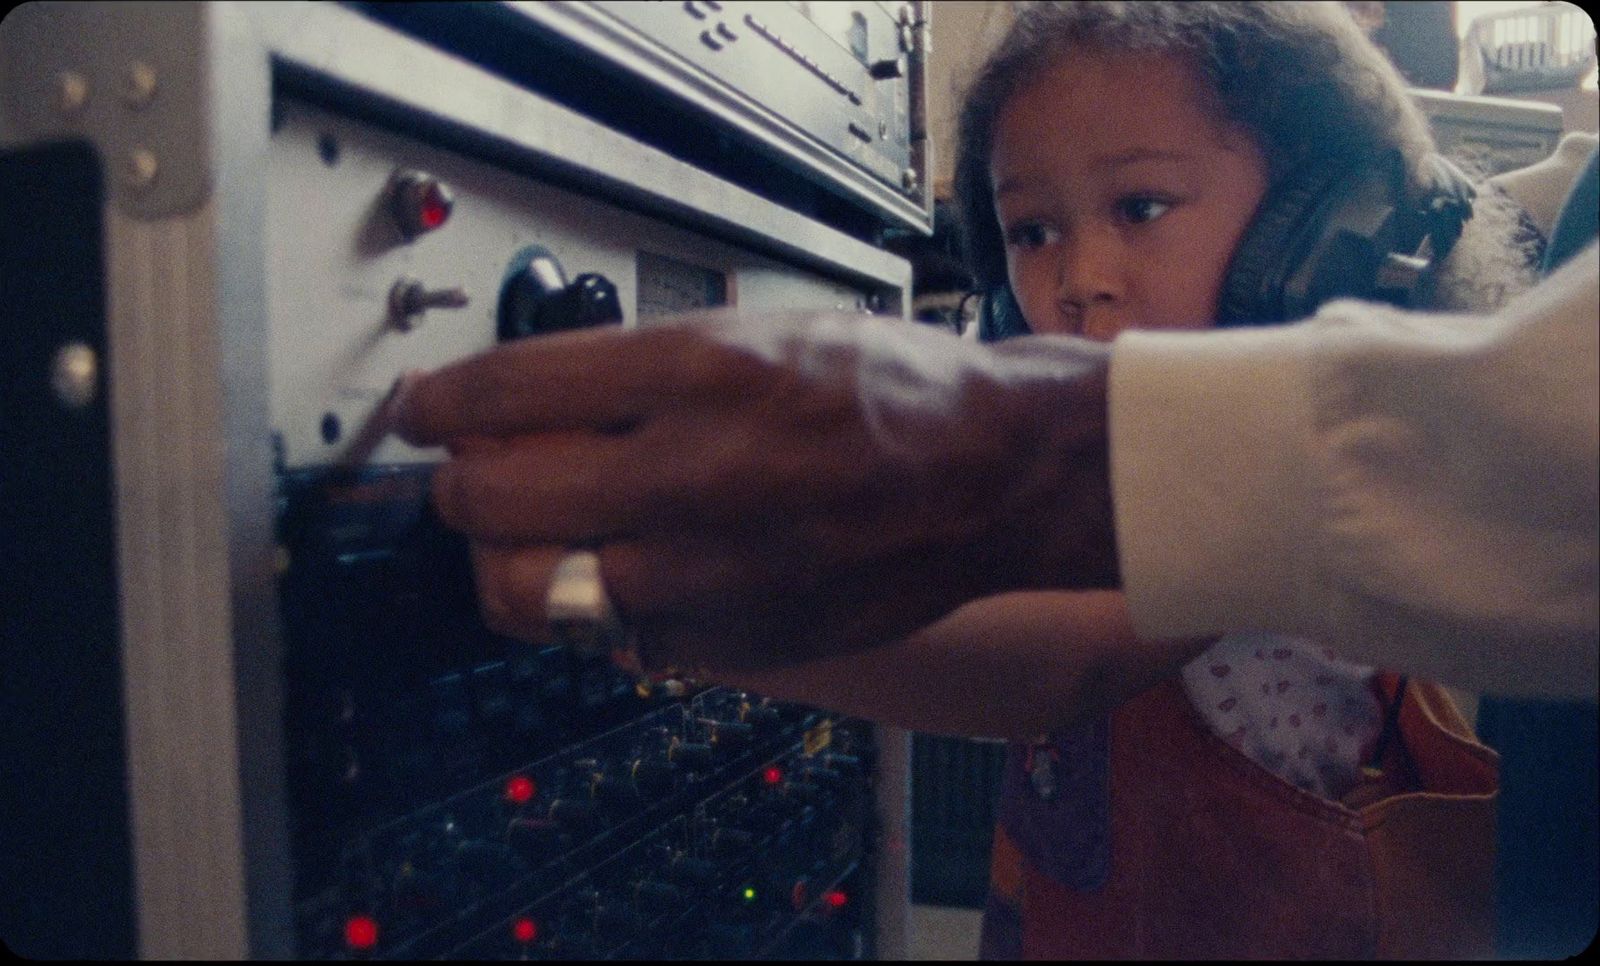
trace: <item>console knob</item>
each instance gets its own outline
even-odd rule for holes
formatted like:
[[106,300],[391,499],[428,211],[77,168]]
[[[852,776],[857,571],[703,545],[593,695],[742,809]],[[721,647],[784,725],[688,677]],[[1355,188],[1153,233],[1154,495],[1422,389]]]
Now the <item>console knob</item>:
[[620,303],[615,285],[599,273],[581,273],[573,282],[564,294],[565,301],[557,306],[557,315],[564,328],[584,328],[621,322],[623,317]]
[[583,273],[569,283],[559,260],[542,246],[531,246],[519,252],[512,260],[503,282],[498,310],[497,332],[501,341],[620,322],[623,315],[615,284],[597,273]]

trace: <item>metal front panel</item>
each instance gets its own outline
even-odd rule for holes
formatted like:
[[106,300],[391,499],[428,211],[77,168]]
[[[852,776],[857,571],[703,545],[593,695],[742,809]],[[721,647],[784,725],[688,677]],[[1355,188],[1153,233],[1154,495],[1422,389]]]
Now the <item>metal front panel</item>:
[[272,54],[279,80],[294,89],[412,129],[422,128],[544,180],[571,186],[657,219],[681,225],[820,273],[901,289],[910,289],[909,266],[905,261],[616,132],[554,102],[348,10],[321,4],[277,3],[248,6],[252,28]]
[[[723,283],[728,304],[751,310],[863,309],[881,288],[810,272],[573,191],[551,186],[416,140],[297,102],[279,102],[268,161],[272,415],[286,465],[291,469],[339,461],[356,430],[403,370],[438,366],[492,347],[496,341],[496,310],[508,263],[523,247],[538,244],[558,257],[569,278],[581,272],[600,272],[617,286],[626,326],[638,324],[641,303],[648,314],[664,299],[664,287],[684,288],[683,274],[695,270]],[[382,199],[392,173],[401,168],[425,171],[450,187],[456,199],[445,227],[405,244],[393,230]],[[389,324],[389,292],[401,278],[415,278],[430,288],[461,287],[471,300],[465,307],[431,309],[407,332]],[[371,455],[376,462],[413,462],[439,458],[391,439]],[[681,291],[675,298],[682,308],[696,307]],[[644,292],[639,288],[641,263],[646,269]]]

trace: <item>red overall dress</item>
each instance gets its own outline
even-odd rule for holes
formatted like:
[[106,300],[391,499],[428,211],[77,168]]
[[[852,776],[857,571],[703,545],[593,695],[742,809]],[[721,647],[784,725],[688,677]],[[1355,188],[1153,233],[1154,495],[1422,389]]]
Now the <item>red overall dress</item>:
[[[1111,715],[1033,744],[1012,746],[1005,773],[981,949],[984,959],[1485,958],[1493,953],[1493,875],[1498,756],[1477,741],[1441,687],[1412,680],[1399,707],[1399,734],[1378,776],[1336,803],[1302,790],[1262,768],[1207,729],[1177,681],[1168,681],[1125,704]],[[1375,683],[1384,696],[1393,696],[1396,680],[1382,673]]]

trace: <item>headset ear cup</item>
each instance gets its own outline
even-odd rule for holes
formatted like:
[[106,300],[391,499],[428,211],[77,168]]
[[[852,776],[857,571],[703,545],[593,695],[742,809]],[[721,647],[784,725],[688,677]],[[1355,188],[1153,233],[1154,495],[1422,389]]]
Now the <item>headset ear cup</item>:
[[1000,284],[985,293],[979,321],[979,340],[983,342],[994,342],[1013,337],[1031,334],[1031,330],[1008,284]]
[[[1329,299],[1351,297],[1408,305],[1428,283],[1432,268],[1450,252],[1472,212],[1473,186],[1467,177],[1441,157],[1424,158],[1421,198],[1409,201],[1404,157],[1396,150],[1375,157],[1310,165],[1290,176],[1268,194],[1232,260],[1218,305],[1217,325],[1269,324],[1303,318]],[[1431,258],[1418,257],[1424,239],[1432,239]]]
[[1230,262],[1219,301],[1217,325],[1265,324],[1286,321],[1289,313],[1284,301],[1284,285],[1302,249],[1306,232],[1316,228],[1315,212],[1326,203],[1328,190],[1340,173],[1331,165],[1313,165],[1290,176],[1268,193]]
[[1425,189],[1419,207],[1420,214],[1424,221],[1436,262],[1447,257],[1462,234],[1464,223],[1472,217],[1474,200],[1477,192],[1469,176],[1448,159],[1435,153],[1424,157]]

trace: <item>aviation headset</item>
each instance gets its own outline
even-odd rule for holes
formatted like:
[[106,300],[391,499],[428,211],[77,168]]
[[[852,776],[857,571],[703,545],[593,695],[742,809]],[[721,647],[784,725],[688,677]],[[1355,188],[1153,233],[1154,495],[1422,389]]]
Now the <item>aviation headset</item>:
[[[1424,160],[1426,185],[1419,199],[1408,203],[1403,158],[1396,150],[1372,162],[1344,163],[1328,160],[1304,165],[1269,191],[1229,264],[1219,303],[1218,326],[1274,324],[1304,318],[1329,299],[1351,297],[1408,306],[1431,270],[1450,253],[1471,213],[1475,191],[1468,176],[1440,155],[1430,154]],[[1008,284],[1003,283],[987,291],[979,318],[979,339],[989,342],[1031,332]]]

